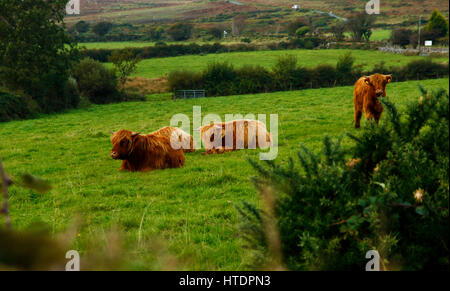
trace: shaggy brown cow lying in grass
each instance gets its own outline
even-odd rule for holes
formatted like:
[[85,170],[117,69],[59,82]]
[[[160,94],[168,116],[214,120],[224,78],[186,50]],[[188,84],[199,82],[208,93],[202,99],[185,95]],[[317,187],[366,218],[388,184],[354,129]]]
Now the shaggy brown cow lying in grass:
[[242,149],[246,149],[267,148],[272,145],[271,136],[263,123],[255,120],[237,120],[224,123],[215,123],[201,127],[201,137],[206,150],[206,154],[219,154]]
[[[171,145],[173,141],[174,142],[176,146],[175,148],[182,148],[185,153],[194,152],[195,150],[194,145],[194,141],[192,136],[181,129],[179,128],[167,126],[160,129],[159,130],[152,133],[153,134],[168,137],[171,141]],[[174,138],[173,140],[171,139]]]
[[120,170],[136,171],[147,172],[155,169],[176,168],[183,166],[185,162],[185,157],[182,149],[175,150],[171,147],[169,138],[152,134],[144,135],[127,130],[121,130],[112,134],[111,139],[113,147],[110,154],[113,159],[123,160]]
[[367,120],[372,119],[372,118],[378,123],[384,109],[381,103],[379,102],[378,97],[386,97],[386,85],[392,81],[392,75],[373,74],[375,75],[361,77],[355,84],[354,91],[354,117],[355,127],[358,128],[360,127],[360,120],[364,111]]

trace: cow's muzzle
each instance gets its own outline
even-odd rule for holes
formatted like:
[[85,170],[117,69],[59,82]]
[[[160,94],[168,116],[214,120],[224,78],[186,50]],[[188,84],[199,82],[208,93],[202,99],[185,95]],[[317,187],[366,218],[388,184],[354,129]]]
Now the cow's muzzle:
[[118,159],[119,158],[119,154],[117,152],[113,151],[112,152],[111,150],[110,155],[112,159]]

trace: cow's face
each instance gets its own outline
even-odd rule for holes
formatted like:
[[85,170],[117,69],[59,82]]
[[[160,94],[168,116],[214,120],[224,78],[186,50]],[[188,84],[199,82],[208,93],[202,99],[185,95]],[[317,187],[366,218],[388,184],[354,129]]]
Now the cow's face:
[[133,140],[137,135],[138,137],[139,133],[135,133],[131,131],[127,130],[121,130],[114,133],[112,133],[111,139],[112,145],[112,149],[110,153],[111,158],[123,160],[128,158],[132,151],[133,145]]
[[386,85],[391,82],[393,76],[389,75],[375,74],[368,77],[365,77],[364,82],[371,87],[375,95],[378,97],[383,96],[381,97],[386,97]]

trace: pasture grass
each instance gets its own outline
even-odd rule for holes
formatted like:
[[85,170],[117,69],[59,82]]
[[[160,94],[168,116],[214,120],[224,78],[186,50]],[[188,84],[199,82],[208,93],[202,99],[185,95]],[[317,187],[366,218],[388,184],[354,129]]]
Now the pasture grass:
[[[207,113],[217,113],[224,119],[224,114],[279,114],[279,152],[276,162],[283,165],[299,148],[299,144],[303,143],[315,152],[319,152],[324,136],[338,137],[348,132],[355,133],[353,122],[352,87],[333,88],[172,101],[166,93],[150,96],[147,102],[133,102],[108,105],[96,105],[59,114],[43,116],[38,119],[0,123],[0,152],[7,172],[14,176],[29,172],[51,182],[53,188],[48,194],[38,194],[30,190],[12,187],[10,201],[13,228],[23,229],[34,223],[42,222],[48,225],[54,234],[65,231],[77,217],[83,221],[72,247],[83,253],[87,244],[96,236],[104,236],[109,229],[116,228],[122,232],[130,254],[123,257],[134,261],[126,267],[133,269],[151,269],[154,256],[149,249],[140,247],[139,240],[146,241],[157,238],[162,240],[170,253],[175,255],[179,264],[174,267],[192,270],[243,270],[247,254],[237,228],[239,220],[234,206],[244,200],[259,206],[259,195],[249,180],[254,173],[246,158],[257,159],[259,150],[244,150],[221,155],[203,156],[201,151],[186,155],[186,165],[182,168],[140,173],[118,172],[120,162],[109,158],[110,142],[108,132],[124,128],[146,133],[168,125],[172,116],[178,113],[185,113],[192,119],[192,109],[195,104],[201,106],[203,118]],[[449,90],[449,79],[441,79],[388,84],[388,97],[401,108],[419,96],[418,83],[430,89],[444,88]],[[344,137],[344,147],[350,147],[351,141]]]
[[[298,49],[296,50],[264,51],[242,52],[223,53],[202,55],[193,55],[162,58],[145,59],[138,63],[134,76],[149,78],[159,77],[176,70],[200,71],[205,68],[208,64],[215,61],[224,62],[229,62],[238,67],[245,65],[260,65],[268,69],[272,68],[280,56],[289,55],[297,56],[299,65],[307,67],[314,67],[320,64],[328,64],[335,65],[340,57],[350,52],[355,59],[355,64],[360,65],[365,64],[367,69],[373,67],[373,65],[385,62],[387,66],[402,66],[414,60],[427,58],[420,56],[409,56],[397,55],[378,51],[362,50],[340,49],[318,50],[308,50]],[[448,58],[435,58],[435,62],[448,62]],[[112,67],[112,63],[106,63],[108,67]]]

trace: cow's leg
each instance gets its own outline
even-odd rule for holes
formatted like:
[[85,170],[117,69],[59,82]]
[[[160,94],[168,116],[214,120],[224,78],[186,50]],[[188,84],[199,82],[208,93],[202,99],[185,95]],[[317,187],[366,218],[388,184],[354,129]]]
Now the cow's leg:
[[355,128],[360,128],[360,121],[362,116],[362,112],[356,109],[355,108],[354,116]]
[[380,119],[383,112],[383,109],[381,108],[382,109],[374,113],[374,118],[376,123],[378,124]]
[[206,150],[203,154],[204,155],[216,154],[216,150],[217,149],[214,148]]

